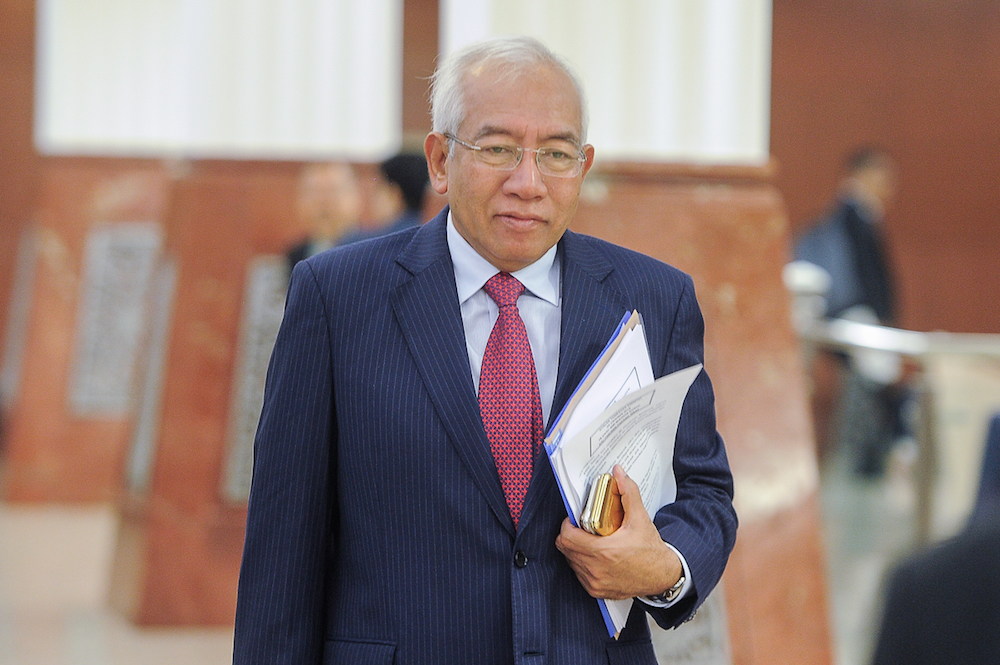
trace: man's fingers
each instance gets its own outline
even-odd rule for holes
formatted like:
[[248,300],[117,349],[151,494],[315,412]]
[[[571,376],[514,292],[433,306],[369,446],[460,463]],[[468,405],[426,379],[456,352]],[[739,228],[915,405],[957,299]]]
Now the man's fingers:
[[631,520],[631,515],[635,510],[645,514],[645,509],[643,505],[640,491],[637,484],[628,476],[620,465],[616,464],[612,469],[612,473],[616,481],[622,500],[622,505],[624,512],[624,518],[623,525]]
[[570,545],[569,539],[571,535],[571,530],[575,528],[568,517],[563,520],[558,537],[557,535],[555,544],[559,550],[565,553]]
[[572,552],[582,552],[587,550],[586,541],[592,539],[599,538],[572,524],[571,520],[568,517],[563,520],[561,527],[559,536],[557,536],[556,543],[557,548],[565,554]]

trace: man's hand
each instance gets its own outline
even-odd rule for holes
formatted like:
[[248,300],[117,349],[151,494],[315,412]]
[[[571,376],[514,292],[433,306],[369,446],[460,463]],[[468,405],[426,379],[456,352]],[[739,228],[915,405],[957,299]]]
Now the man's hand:
[[638,485],[627,476],[621,466],[615,465],[613,473],[622,497],[624,517],[621,527],[609,536],[596,536],[574,526],[567,517],[563,523],[555,544],[566,557],[584,588],[592,597],[616,600],[663,593],[679,580],[682,573],[682,565],[676,554],[664,544],[643,505]]

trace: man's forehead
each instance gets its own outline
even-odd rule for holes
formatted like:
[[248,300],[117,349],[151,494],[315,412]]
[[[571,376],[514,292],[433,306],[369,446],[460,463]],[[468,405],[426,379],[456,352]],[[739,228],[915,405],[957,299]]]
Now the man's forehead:
[[543,86],[555,93],[564,93],[578,102],[575,86],[566,72],[552,64],[544,63],[502,66],[504,65],[487,63],[474,66],[467,70],[463,81],[466,92],[474,91],[483,92],[519,90],[530,84]]
[[[523,133],[527,120],[536,125],[541,139],[561,139],[580,142],[582,117],[581,101],[572,80],[561,70],[546,63],[510,71],[495,67],[478,66],[469,70],[465,79],[464,112],[464,129],[475,139],[493,135],[518,137]],[[540,96],[544,101],[538,104]]]

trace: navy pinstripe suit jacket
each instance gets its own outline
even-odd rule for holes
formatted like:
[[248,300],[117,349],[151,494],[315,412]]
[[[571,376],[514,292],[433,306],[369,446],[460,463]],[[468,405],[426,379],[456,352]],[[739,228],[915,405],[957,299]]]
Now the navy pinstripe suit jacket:
[[[255,447],[255,461],[237,609],[234,662],[242,664],[385,663],[432,665],[488,663],[562,664],[655,663],[645,616],[638,602],[618,642],[608,638],[596,601],[587,595],[554,543],[565,514],[548,462],[539,459],[515,533],[482,423],[471,376],[453,270],[445,235],[446,210],[423,227],[330,251],[298,264],[292,275],[285,315],[272,356]],[[703,323],[689,277],[661,262],[592,238],[568,232],[560,242],[562,271],[562,338],[553,413],[557,414],[628,309],[642,312],[656,376],[702,362]],[[695,585],[692,595],[668,610],[647,609],[662,627],[674,626],[688,618],[720,578],[735,539],[736,519],[731,503],[732,483],[723,444],[716,430],[711,382],[703,371],[690,390],[681,418],[673,467],[678,483],[677,502],[661,509],[654,520],[663,537],[686,555]]]

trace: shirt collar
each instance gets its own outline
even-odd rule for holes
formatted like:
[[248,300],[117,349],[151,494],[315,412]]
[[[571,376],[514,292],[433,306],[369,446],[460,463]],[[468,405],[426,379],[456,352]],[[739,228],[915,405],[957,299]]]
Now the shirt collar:
[[[501,271],[479,254],[458,231],[454,224],[450,209],[447,218],[447,242],[454,266],[459,302],[463,303],[482,288],[484,283]],[[559,305],[559,287],[560,271],[556,244],[532,264],[511,274],[521,282],[533,295],[546,301],[555,306]]]

